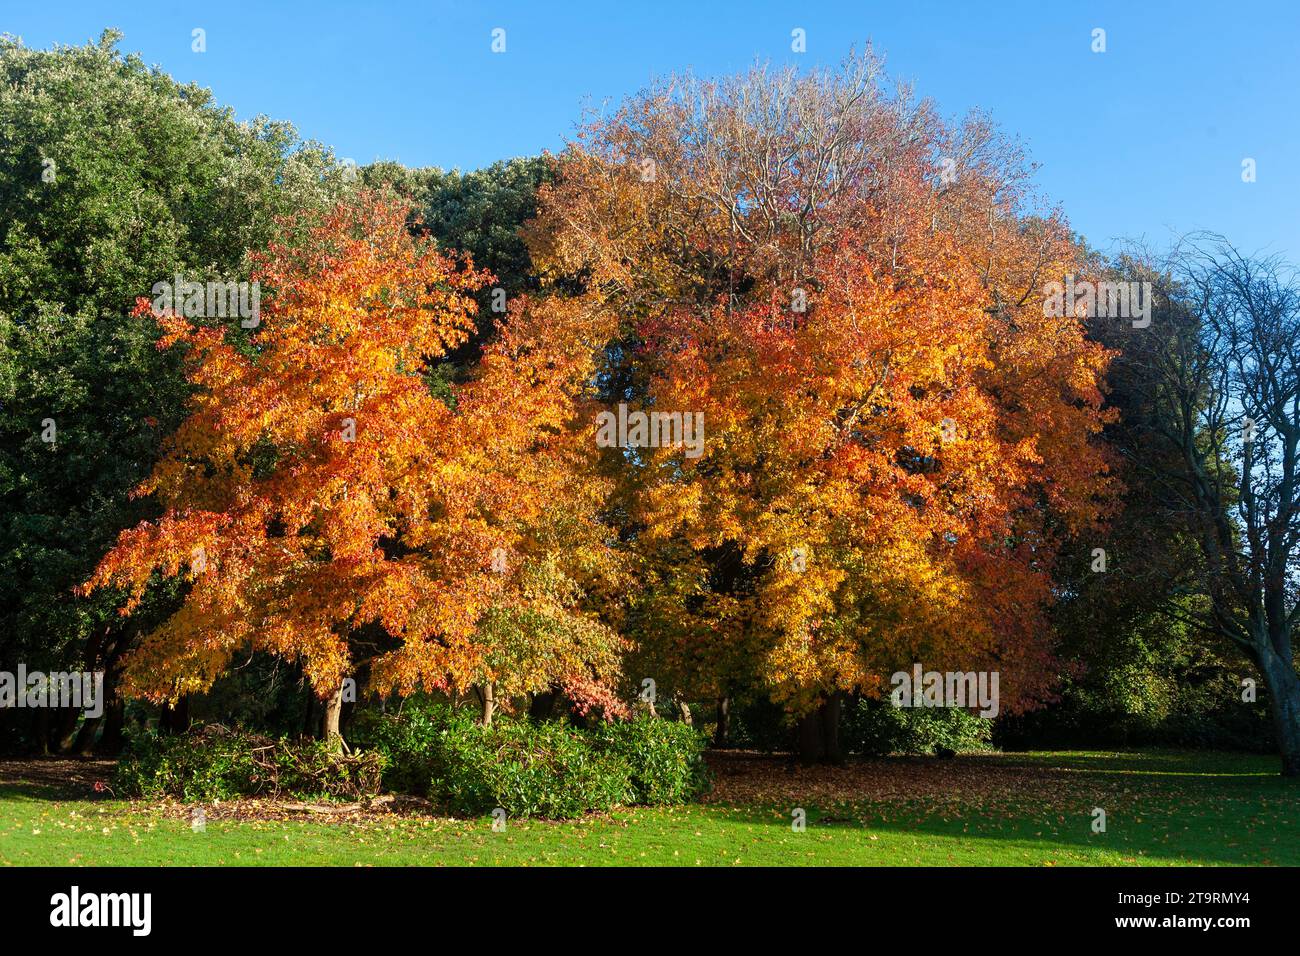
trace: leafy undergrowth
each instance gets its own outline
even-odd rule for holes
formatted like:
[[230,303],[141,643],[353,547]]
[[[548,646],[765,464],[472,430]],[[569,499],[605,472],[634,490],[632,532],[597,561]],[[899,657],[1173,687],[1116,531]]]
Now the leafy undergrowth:
[[[1278,779],[1276,759],[1244,755],[1173,752],[992,754],[944,761],[921,758],[871,760],[840,768],[791,769],[783,759],[742,754],[711,754],[716,785],[703,804],[679,808],[640,808],[563,824],[510,820],[502,832],[493,832],[490,817],[462,820],[431,815],[427,805],[397,802],[323,820],[268,803],[208,805],[202,830],[192,828],[187,807],[126,802],[94,791],[106,765],[63,761],[0,764],[0,865],[905,865],[1300,865],[1300,786]],[[1106,833],[1093,833],[1093,808],[1106,810]],[[802,833],[790,827],[798,809],[808,820]]]

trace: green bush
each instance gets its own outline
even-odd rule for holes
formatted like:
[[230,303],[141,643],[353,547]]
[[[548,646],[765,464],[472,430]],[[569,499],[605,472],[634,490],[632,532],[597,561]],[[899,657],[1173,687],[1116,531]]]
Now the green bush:
[[361,715],[354,726],[352,740],[384,756],[383,786],[386,790],[422,794],[457,814],[483,814],[500,807],[511,817],[571,818],[593,811],[606,811],[620,805],[681,803],[700,793],[707,784],[703,758],[704,740],[694,729],[677,722],[647,717],[586,730],[562,721],[537,721],[500,714],[491,727],[481,727],[471,709],[456,709],[444,701],[409,700],[395,713]]
[[445,701],[413,698],[404,701],[399,710],[391,712],[366,711],[359,715],[350,731],[350,740],[360,747],[382,754],[385,758],[382,784],[384,791],[427,796],[431,779],[438,765],[441,737],[445,732],[470,733],[475,723],[473,715],[467,710],[458,710]]
[[573,818],[590,811],[606,811],[634,800],[630,766],[616,754],[600,752],[584,732],[559,722],[500,719],[489,727],[473,725],[443,731],[438,739],[436,767],[430,782],[429,795],[456,813],[475,814],[502,808],[511,817]]
[[705,741],[700,732],[684,723],[643,716],[634,720],[603,725],[594,732],[595,741],[604,752],[617,756],[629,767],[633,803],[647,805],[666,805],[683,803],[699,795],[708,788],[708,775],[703,756]]
[[188,801],[204,801],[249,796],[362,799],[379,792],[384,756],[369,751],[344,755],[332,753],[323,742],[311,740],[294,741],[229,730],[219,725],[211,725],[183,734],[172,736],[139,735],[132,739],[115,772],[115,788],[124,795],[151,798],[169,796]]
[[989,750],[992,733],[992,721],[960,708],[896,708],[887,700],[864,699],[845,709],[841,741],[849,752],[867,755],[910,754],[929,754],[945,748],[957,752]]

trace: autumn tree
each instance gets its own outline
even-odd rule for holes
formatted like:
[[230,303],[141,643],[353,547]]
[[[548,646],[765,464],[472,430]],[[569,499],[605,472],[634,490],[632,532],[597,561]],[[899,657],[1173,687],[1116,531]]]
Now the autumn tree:
[[507,300],[536,290],[537,284],[527,248],[519,232],[521,226],[536,215],[536,189],[550,176],[551,166],[543,155],[499,161],[480,169],[467,172],[430,167],[410,169],[391,161],[378,162],[359,169],[359,181],[369,186],[391,188],[410,202],[423,230],[444,248],[467,252],[478,266],[491,272],[496,278],[478,291],[475,297],[479,307],[476,331],[434,367],[435,388],[461,380],[473,368],[507,309]]
[[189,589],[179,611],[150,633],[126,661],[127,691],[161,702],[206,689],[238,655],[260,650],[299,663],[326,707],[326,735],[336,740],[343,678],[358,676],[377,692],[480,689],[489,720],[496,685],[513,695],[558,682],[584,705],[613,705],[605,688],[616,665],[617,639],[583,600],[612,567],[593,510],[601,489],[577,477],[587,447],[571,435],[585,370],[578,338],[553,332],[567,312],[518,302],[475,378],[446,403],[431,395],[426,376],[431,363],[464,340],[474,326],[473,292],[492,278],[409,229],[409,208],[375,193],[363,193],[256,256],[256,277],[269,294],[249,348],[220,329],[164,313],[162,347],[183,346],[194,391],[189,416],[167,443],[164,457],[136,493],[157,496],[163,516],[124,532],[83,590],[122,586],[131,593],[123,613],[132,613],[154,576],[183,579]]
[[[454,426],[431,464],[428,480],[432,518],[414,533],[411,544],[437,561],[440,575],[460,589],[438,600],[469,607],[467,631],[441,630],[445,647],[435,651],[410,643],[374,664],[378,686],[407,692],[418,687],[472,688],[482,704],[485,722],[499,705],[521,696],[560,695],[580,714],[596,709],[609,718],[625,711],[614,690],[625,644],[615,629],[628,580],[610,530],[602,520],[612,481],[596,472],[597,454],[587,427],[595,406],[589,391],[599,345],[609,334],[609,319],[558,299],[516,300],[469,381],[455,389]],[[386,624],[391,634],[412,625],[401,613]]]
[[1087,340],[1079,316],[1046,314],[1044,284],[1084,267],[1060,216],[1031,213],[1023,158],[980,117],[949,131],[926,104],[884,90],[878,61],[868,51],[835,73],[756,70],[726,81],[671,78],[633,98],[611,117],[593,120],[562,158],[530,236],[534,258],[556,279],[582,281],[584,302],[617,310],[623,322],[606,349],[605,400],[649,411],[702,413],[707,440],[699,458],[678,447],[622,448],[610,454],[622,469],[627,533],[643,566],[646,590],[633,612],[643,652],[693,674],[687,693],[726,695],[728,680],[756,678],[803,723],[806,756],[824,753],[844,693],[878,693],[888,672],[918,660],[939,669],[1001,671],[1004,709],[1026,708],[1050,696],[1054,665],[1044,611],[1051,599],[1050,568],[1062,539],[1099,519],[1111,485],[1099,441],[1105,351]]
[[127,316],[134,299],[163,278],[246,280],[244,251],[265,245],[277,232],[276,218],[297,209],[322,208],[348,186],[326,150],[301,140],[290,124],[260,118],[240,123],[204,89],[179,82],[118,48],[120,33],[107,30],[96,43],[34,50],[11,37],[0,37],[0,396],[0,668],[104,670],[108,700],[103,717],[78,722],[76,710],[0,711],[0,740],[22,739],[38,748],[88,750],[96,740],[111,753],[121,742],[124,711],[116,689],[119,663],[141,630],[169,611],[174,594],[160,587],[129,620],[120,618],[112,595],[79,600],[73,593],[121,531],[155,515],[152,500],[130,499],[126,492],[151,472],[164,437],[183,419],[186,384],[177,354],[153,348],[161,330],[150,318]]

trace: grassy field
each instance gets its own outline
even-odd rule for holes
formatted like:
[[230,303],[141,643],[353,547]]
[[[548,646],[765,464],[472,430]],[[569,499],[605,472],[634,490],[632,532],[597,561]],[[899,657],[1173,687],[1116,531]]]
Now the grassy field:
[[[275,809],[260,805],[207,806],[205,828],[195,833],[185,807],[137,804],[95,794],[94,781],[108,778],[106,764],[0,764],[0,865],[667,865],[700,866],[777,865],[1300,865],[1300,786],[1278,779],[1276,759],[1243,755],[1170,752],[1111,753],[1070,752],[971,756],[948,760],[909,758],[863,761],[841,768],[790,769],[780,758],[724,754],[711,757],[717,785],[704,803],[683,808],[633,809],[572,823],[510,821],[503,832],[493,832],[490,818],[461,820],[418,813],[365,813],[339,819],[266,819]],[[1092,810],[1106,810],[1106,832],[1094,834]],[[795,809],[807,815],[803,833],[791,830]]]

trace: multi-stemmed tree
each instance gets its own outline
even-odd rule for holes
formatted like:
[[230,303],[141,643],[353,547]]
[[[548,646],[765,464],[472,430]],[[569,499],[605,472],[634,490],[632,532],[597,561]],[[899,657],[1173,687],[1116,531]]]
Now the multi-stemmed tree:
[[208,688],[238,654],[261,650],[299,663],[326,706],[326,734],[336,738],[344,678],[367,671],[374,690],[478,689],[490,720],[498,684],[508,696],[558,683],[579,703],[617,708],[606,688],[617,665],[617,639],[583,601],[614,568],[596,514],[602,487],[580,475],[590,444],[576,439],[576,413],[592,357],[563,307],[517,305],[471,381],[445,403],[433,397],[425,377],[431,363],[461,342],[474,327],[473,292],[491,278],[410,230],[406,206],[365,192],[256,256],[256,276],[269,296],[249,348],[219,329],[166,313],[163,346],[184,346],[193,393],[189,415],[167,444],[163,458],[138,493],[157,496],[163,517],[124,532],[83,590],[122,585],[132,592],[123,613],[131,613],[156,575],[184,579],[189,587],[180,610],[146,637],[126,662],[128,692],[163,701]]
[[1157,285],[1159,309],[1150,329],[1125,352],[1123,364],[1145,386],[1152,411],[1140,433],[1148,444],[1142,457],[1169,513],[1199,546],[1201,560],[1188,564],[1174,580],[1169,611],[1214,638],[1239,648],[1264,678],[1285,776],[1300,776],[1300,681],[1294,661],[1295,636],[1300,625],[1300,291],[1293,273],[1278,260],[1247,257],[1216,236],[1199,236],[1188,239],[1162,269],[1136,269],[1129,278]]

